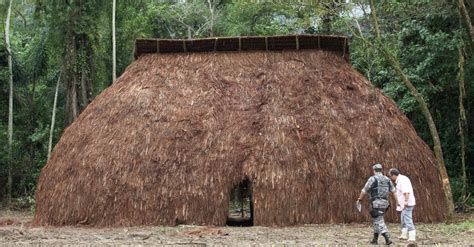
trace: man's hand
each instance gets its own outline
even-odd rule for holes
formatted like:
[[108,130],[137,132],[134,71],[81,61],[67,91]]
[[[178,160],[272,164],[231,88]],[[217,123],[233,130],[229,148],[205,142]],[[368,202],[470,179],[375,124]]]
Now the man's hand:
[[361,193],[359,195],[359,197],[358,197],[356,202],[360,202],[363,198],[365,194],[362,190]]
[[408,207],[408,203],[409,193],[404,193],[404,199],[405,197],[404,203],[404,207]]

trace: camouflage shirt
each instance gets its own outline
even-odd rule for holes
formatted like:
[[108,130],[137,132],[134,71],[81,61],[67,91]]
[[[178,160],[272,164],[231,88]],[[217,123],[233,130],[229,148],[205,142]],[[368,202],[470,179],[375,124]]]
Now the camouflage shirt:
[[[365,193],[369,195],[369,198],[372,202],[372,208],[387,208],[389,205],[388,197],[390,192],[395,192],[396,190],[392,182],[389,178],[385,176],[381,173],[376,173],[375,175],[369,178],[362,190]],[[377,181],[379,185],[376,191],[372,191],[374,188],[374,183]],[[386,184],[389,186],[381,186],[381,184]],[[375,194],[377,198],[371,198]],[[388,199],[381,199],[386,198]]]

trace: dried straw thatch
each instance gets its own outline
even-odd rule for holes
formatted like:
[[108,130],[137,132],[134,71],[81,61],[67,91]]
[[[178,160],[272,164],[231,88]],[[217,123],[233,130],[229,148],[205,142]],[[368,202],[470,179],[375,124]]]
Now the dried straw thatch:
[[[228,214],[229,196],[231,189],[245,179],[249,179],[252,187],[255,225],[293,225],[311,223],[363,222],[369,220],[368,214],[357,214],[354,204],[360,190],[371,173],[371,164],[376,162],[399,168],[412,179],[418,203],[415,213],[416,220],[427,222],[443,220],[445,207],[441,184],[434,157],[428,146],[420,139],[408,120],[391,99],[375,88],[339,54],[323,50],[300,51],[262,51],[162,54],[143,54],[129,66],[122,76],[91,103],[71,126],[66,129],[40,176],[36,197],[37,203],[35,223],[43,225],[72,225],[81,224],[97,226],[172,225],[179,223],[207,225],[224,225]],[[399,219],[392,210],[388,218],[393,221]]]

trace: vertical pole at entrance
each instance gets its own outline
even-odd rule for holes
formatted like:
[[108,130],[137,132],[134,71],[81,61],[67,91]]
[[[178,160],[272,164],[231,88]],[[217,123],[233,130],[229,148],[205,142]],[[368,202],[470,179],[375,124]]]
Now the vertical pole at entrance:
[[241,215],[243,219],[245,215],[244,214],[244,207],[243,196],[244,198],[243,193],[244,195],[243,189],[241,184],[239,187],[239,197],[241,204]]

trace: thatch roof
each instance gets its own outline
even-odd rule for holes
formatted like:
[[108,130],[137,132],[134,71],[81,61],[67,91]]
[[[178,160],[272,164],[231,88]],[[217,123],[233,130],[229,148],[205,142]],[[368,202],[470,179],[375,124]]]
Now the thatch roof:
[[[150,54],[141,54],[115,83],[94,99],[73,124],[66,129],[41,173],[36,196],[37,204],[35,223],[43,225],[70,225],[83,224],[96,226],[173,225],[177,223],[208,225],[224,225],[227,219],[230,190],[247,177],[251,182],[254,208],[254,224],[259,225],[295,225],[309,223],[367,222],[369,215],[356,213],[354,203],[360,190],[371,173],[371,164],[381,162],[387,167],[397,167],[412,179],[417,199],[416,221],[428,222],[444,220],[445,205],[435,158],[427,145],[420,139],[408,120],[391,99],[375,88],[340,55],[324,50],[262,51]],[[398,216],[391,209],[388,220],[397,222]]]

